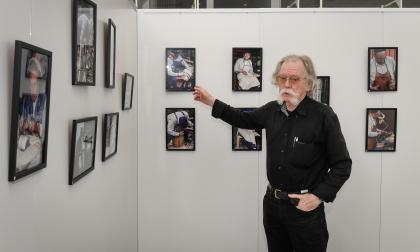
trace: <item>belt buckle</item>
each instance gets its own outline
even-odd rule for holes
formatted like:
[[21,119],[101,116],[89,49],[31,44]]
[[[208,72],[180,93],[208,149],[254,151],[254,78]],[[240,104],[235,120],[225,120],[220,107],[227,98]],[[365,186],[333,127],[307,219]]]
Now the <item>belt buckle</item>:
[[281,192],[282,194],[282,191],[278,189],[274,189],[274,196],[275,198],[280,200],[281,199],[282,199],[280,195]]

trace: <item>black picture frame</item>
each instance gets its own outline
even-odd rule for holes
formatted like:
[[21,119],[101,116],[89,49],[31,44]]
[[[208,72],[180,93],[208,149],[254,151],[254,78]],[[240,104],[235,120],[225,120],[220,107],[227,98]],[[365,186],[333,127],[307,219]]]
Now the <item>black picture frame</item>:
[[105,87],[110,88],[115,88],[115,73],[116,51],[116,28],[115,24],[112,19],[108,19],[106,42],[106,54],[105,63],[106,67],[105,72]]
[[[196,129],[195,112],[195,108],[165,108],[165,121],[166,143],[166,151],[195,151],[196,141]],[[177,132],[179,135],[175,136]],[[182,132],[180,135],[178,132]]]
[[96,48],[97,26],[97,5],[93,1],[87,0],[73,0],[72,34],[72,85],[87,86],[95,86],[96,76]]
[[319,102],[324,104],[329,105],[330,99],[330,76],[317,76],[317,81],[315,84],[314,90],[311,98]]
[[366,152],[396,152],[396,145],[397,113],[397,108],[366,108],[366,126],[365,149]]
[[109,113],[104,115],[103,122],[103,128],[102,151],[102,161],[106,161],[117,153],[118,145],[118,138],[119,118],[119,114],[120,113],[117,112],[113,113]]
[[125,73],[124,75],[123,82],[122,101],[122,110],[130,110],[132,107],[133,96],[134,80],[134,75],[128,74],[130,73]]
[[[398,47],[368,47],[368,62],[367,60],[368,69],[367,84],[368,92],[398,91]],[[377,64],[378,60],[380,62],[384,62],[384,64]],[[378,66],[380,70],[378,72]]]
[[[243,92],[255,92],[253,91],[262,92],[263,60],[263,49],[259,47],[250,47],[242,48],[236,47],[238,48],[232,48],[232,91]],[[245,59],[247,53],[249,54],[249,58]],[[246,74],[242,73],[244,70]]]
[[72,126],[71,149],[70,157],[69,176],[69,185],[72,185],[78,181],[89,173],[94,170],[95,164],[96,145],[97,133],[97,125],[98,117],[94,116],[75,120],[73,120]]
[[165,55],[165,65],[166,87],[166,91],[193,91],[196,84],[196,48],[166,48]]
[[[9,181],[15,181],[47,166],[49,115],[50,100],[51,80],[52,52],[16,39],[15,44],[14,67],[11,124],[9,162]],[[38,61],[43,58],[47,61],[44,65]],[[38,76],[46,76],[41,78]]]
[[[258,130],[250,129],[243,129],[236,127],[232,126],[232,150],[235,151],[262,151],[262,129],[256,129]],[[256,109],[257,108],[237,108],[244,112],[250,112]]]

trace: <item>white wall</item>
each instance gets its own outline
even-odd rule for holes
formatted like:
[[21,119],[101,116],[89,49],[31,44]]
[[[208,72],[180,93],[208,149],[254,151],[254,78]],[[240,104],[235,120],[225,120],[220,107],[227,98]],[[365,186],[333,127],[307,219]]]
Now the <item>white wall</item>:
[[[136,76],[137,68],[137,16],[129,1],[95,0],[98,5],[97,48],[97,83],[95,87],[77,87],[71,85],[71,39],[72,1],[42,0],[1,0],[0,5],[0,84],[0,110],[2,117],[0,131],[0,163],[0,251],[15,252],[29,251],[38,252],[58,251],[109,252],[122,251],[133,252],[137,250],[137,95],[134,96],[133,110],[121,111],[122,76],[126,71]],[[22,40],[53,52],[48,151],[48,164],[46,168],[13,183],[8,182],[9,136],[10,132],[11,102],[13,83],[14,40]],[[68,186],[68,178],[71,126],[71,120],[88,116],[99,116],[95,170],[72,186]],[[104,89],[104,28],[109,16],[117,25],[116,89]],[[104,164],[101,160],[102,138],[102,115],[110,112],[120,112],[120,120],[118,153]]]
[[[262,152],[231,152],[231,126],[210,117],[210,109],[193,101],[191,93],[170,93],[165,91],[165,47],[196,47],[197,82],[209,89],[215,96],[237,107],[259,106],[275,98],[276,90],[270,83],[270,77],[277,61],[286,54],[301,53],[310,55],[316,63],[318,75],[331,75],[331,105],[339,117],[353,162],[352,176],[339,193],[335,202],[327,206],[327,216],[330,233],[329,252],[380,252],[403,251],[412,252],[420,250],[420,224],[417,181],[420,176],[417,159],[420,149],[416,141],[420,136],[416,127],[419,121],[416,117],[419,105],[418,65],[420,37],[420,11],[346,10],[313,10],[245,10],[162,11],[144,10],[138,12],[139,35],[140,113],[139,180],[139,227],[140,252],[183,251],[213,252],[220,251],[262,252],[267,250],[262,221],[262,199],[266,186],[265,163],[265,139]],[[367,107],[398,107],[397,144],[396,153],[366,153],[364,149],[365,127],[365,112]],[[399,83],[397,92],[367,93],[367,50],[369,46],[399,46]],[[231,88],[231,47],[263,47],[263,91],[259,93],[232,93]],[[165,152],[165,107],[196,107],[196,152]]]

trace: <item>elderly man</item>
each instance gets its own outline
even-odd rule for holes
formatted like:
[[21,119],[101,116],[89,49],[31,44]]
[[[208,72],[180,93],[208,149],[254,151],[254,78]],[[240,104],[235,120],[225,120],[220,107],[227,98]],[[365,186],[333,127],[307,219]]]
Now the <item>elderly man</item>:
[[395,73],[396,68],[396,64],[395,60],[391,57],[386,55],[386,49],[382,48],[374,49],[374,57],[370,61],[370,89],[373,90],[383,91],[386,90],[395,90],[396,86]]
[[267,239],[269,252],[298,252],[307,251],[316,252],[326,251],[328,239],[328,235],[323,202],[332,202],[335,198],[338,191],[349,177],[352,164],[340,126],[337,116],[330,107],[317,102],[310,98],[316,78],[316,74],[311,60],[308,56],[288,55],[279,62],[273,75],[273,80],[279,88],[279,99],[268,103],[252,112],[243,112],[228,105],[214,98],[210,93],[200,86],[196,86],[194,93],[194,99],[212,107],[213,116],[237,127],[251,129],[266,129],[267,155],[267,173],[269,184],[264,198],[263,221]]

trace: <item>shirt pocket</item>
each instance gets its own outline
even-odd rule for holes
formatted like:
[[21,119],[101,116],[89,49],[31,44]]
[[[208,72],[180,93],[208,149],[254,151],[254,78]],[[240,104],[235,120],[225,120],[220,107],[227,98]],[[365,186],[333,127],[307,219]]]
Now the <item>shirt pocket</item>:
[[308,142],[298,141],[294,141],[292,145],[292,150],[290,158],[290,162],[291,164],[300,168],[308,168],[316,162],[319,158],[319,156],[321,152],[321,148],[320,144]]

